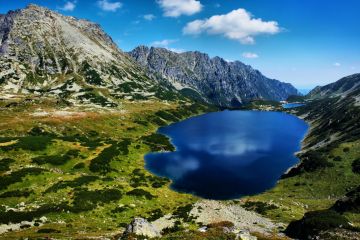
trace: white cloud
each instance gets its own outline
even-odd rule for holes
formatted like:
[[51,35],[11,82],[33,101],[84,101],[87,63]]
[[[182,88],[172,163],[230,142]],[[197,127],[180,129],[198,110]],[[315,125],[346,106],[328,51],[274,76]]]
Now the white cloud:
[[338,67],[342,66],[341,65],[340,63],[336,62],[333,64],[333,66]]
[[185,50],[183,49],[176,48],[170,47],[171,44],[176,42],[179,40],[173,39],[165,39],[160,41],[156,41],[152,43],[151,42],[151,46],[155,47],[159,47],[167,49],[174,52],[179,53],[185,52]]
[[258,54],[249,52],[245,52],[241,55],[245,58],[254,59],[259,57]]
[[115,12],[123,6],[124,5],[120,2],[110,2],[107,0],[99,0],[98,2],[97,0],[97,5],[104,11]]
[[162,47],[166,48],[170,46],[169,45],[178,41],[179,40],[171,39],[163,39],[165,40],[157,41],[153,42],[151,45],[151,46],[158,47]]
[[238,9],[230,12],[230,13],[223,15],[215,15],[207,19],[201,20],[197,20],[190,22],[184,27],[183,32],[185,34],[192,35],[196,35],[206,32],[204,33],[215,35],[222,35],[229,39],[239,41],[243,44],[251,44],[255,43],[254,37],[258,35],[265,34],[275,34],[280,32],[280,28],[276,21],[264,21],[259,18],[255,18],[248,12],[244,9]]
[[156,16],[152,14],[147,14],[143,16],[144,19],[148,21],[151,21],[156,18]]
[[176,48],[165,48],[173,52],[180,53],[182,53],[186,51],[187,50]]
[[59,7],[60,10],[65,11],[73,11],[76,7],[76,1],[70,2],[72,1],[67,1],[63,7]]
[[200,1],[196,0],[157,0],[157,2],[163,10],[164,12],[164,16],[171,17],[178,17],[182,15],[192,15],[201,11],[203,6],[201,5]]

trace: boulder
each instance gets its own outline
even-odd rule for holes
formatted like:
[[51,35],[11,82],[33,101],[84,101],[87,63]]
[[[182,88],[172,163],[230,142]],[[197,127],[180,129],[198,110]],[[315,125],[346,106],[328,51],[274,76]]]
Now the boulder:
[[161,235],[159,231],[150,223],[145,219],[141,218],[135,218],[127,227],[124,233],[124,236],[132,234],[136,234],[134,235],[149,237],[149,238],[160,237]]
[[257,237],[250,235],[250,233],[246,231],[242,231],[240,232],[236,235],[236,239],[239,240],[257,240]]

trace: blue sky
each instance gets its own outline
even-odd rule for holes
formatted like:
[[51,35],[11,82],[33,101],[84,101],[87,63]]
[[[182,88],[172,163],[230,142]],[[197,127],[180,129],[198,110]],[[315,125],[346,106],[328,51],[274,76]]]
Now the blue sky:
[[335,81],[344,76],[360,72],[360,0],[354,0],[0,0],[0,13],[5,13],[9,10],[22,8],[31,2],[58,11],[63,14],[91,20],[100,24],[104,29],[125,52],[139,45],[152,45],[164,47],[178,51],[185,51],[196,50],[207,53],[211,56],[220,56],[229,61],[239,60],[256,68],[269,77],[292,83],[299,88],[311,88],[317,85],[322,85]]

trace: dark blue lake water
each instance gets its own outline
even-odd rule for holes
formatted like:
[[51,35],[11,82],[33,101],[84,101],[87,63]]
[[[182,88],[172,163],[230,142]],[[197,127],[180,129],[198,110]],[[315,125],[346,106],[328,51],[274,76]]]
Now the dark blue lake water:
[[287,109],[299,107],[306,105],[302,103],[285,103],[287,104],[283,104],[282,107]]
[[222,111],[194,117],[159,129],[158,132],[170,137],[177,149],[175,152],[151,153],[145,156],[147,169],[156,175],[167,177],[172,180],[171,188],[177,191],[190,193],[208,199],[232,199],[247,195],[257,194],[273,187],[281,175],[290,167],[297,163],[298,159],[293,154],[300,149],[302,140],[308,128],[305,122],[294,116],[278,112],[242,111]]

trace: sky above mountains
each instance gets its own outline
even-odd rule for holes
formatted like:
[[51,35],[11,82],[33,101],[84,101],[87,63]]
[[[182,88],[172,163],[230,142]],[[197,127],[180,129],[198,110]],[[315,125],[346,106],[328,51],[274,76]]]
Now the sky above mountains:
[[164,47],[177,52],[198,50],[207,53],[211,56],[219,56],[229,61],[239,60],[256,68],[269,77],[292,83],[299,88],[311,88],[317,85],[322,85],[335,81],[344,76],[360,72],[360,1],[355,0],[215,0],[59,0],[0,0],[0,13],[24,7],[31,2],[58,11],[63,14],[91,20],[100,24],[119,46],[123,51],[128,51],[139,45]]

